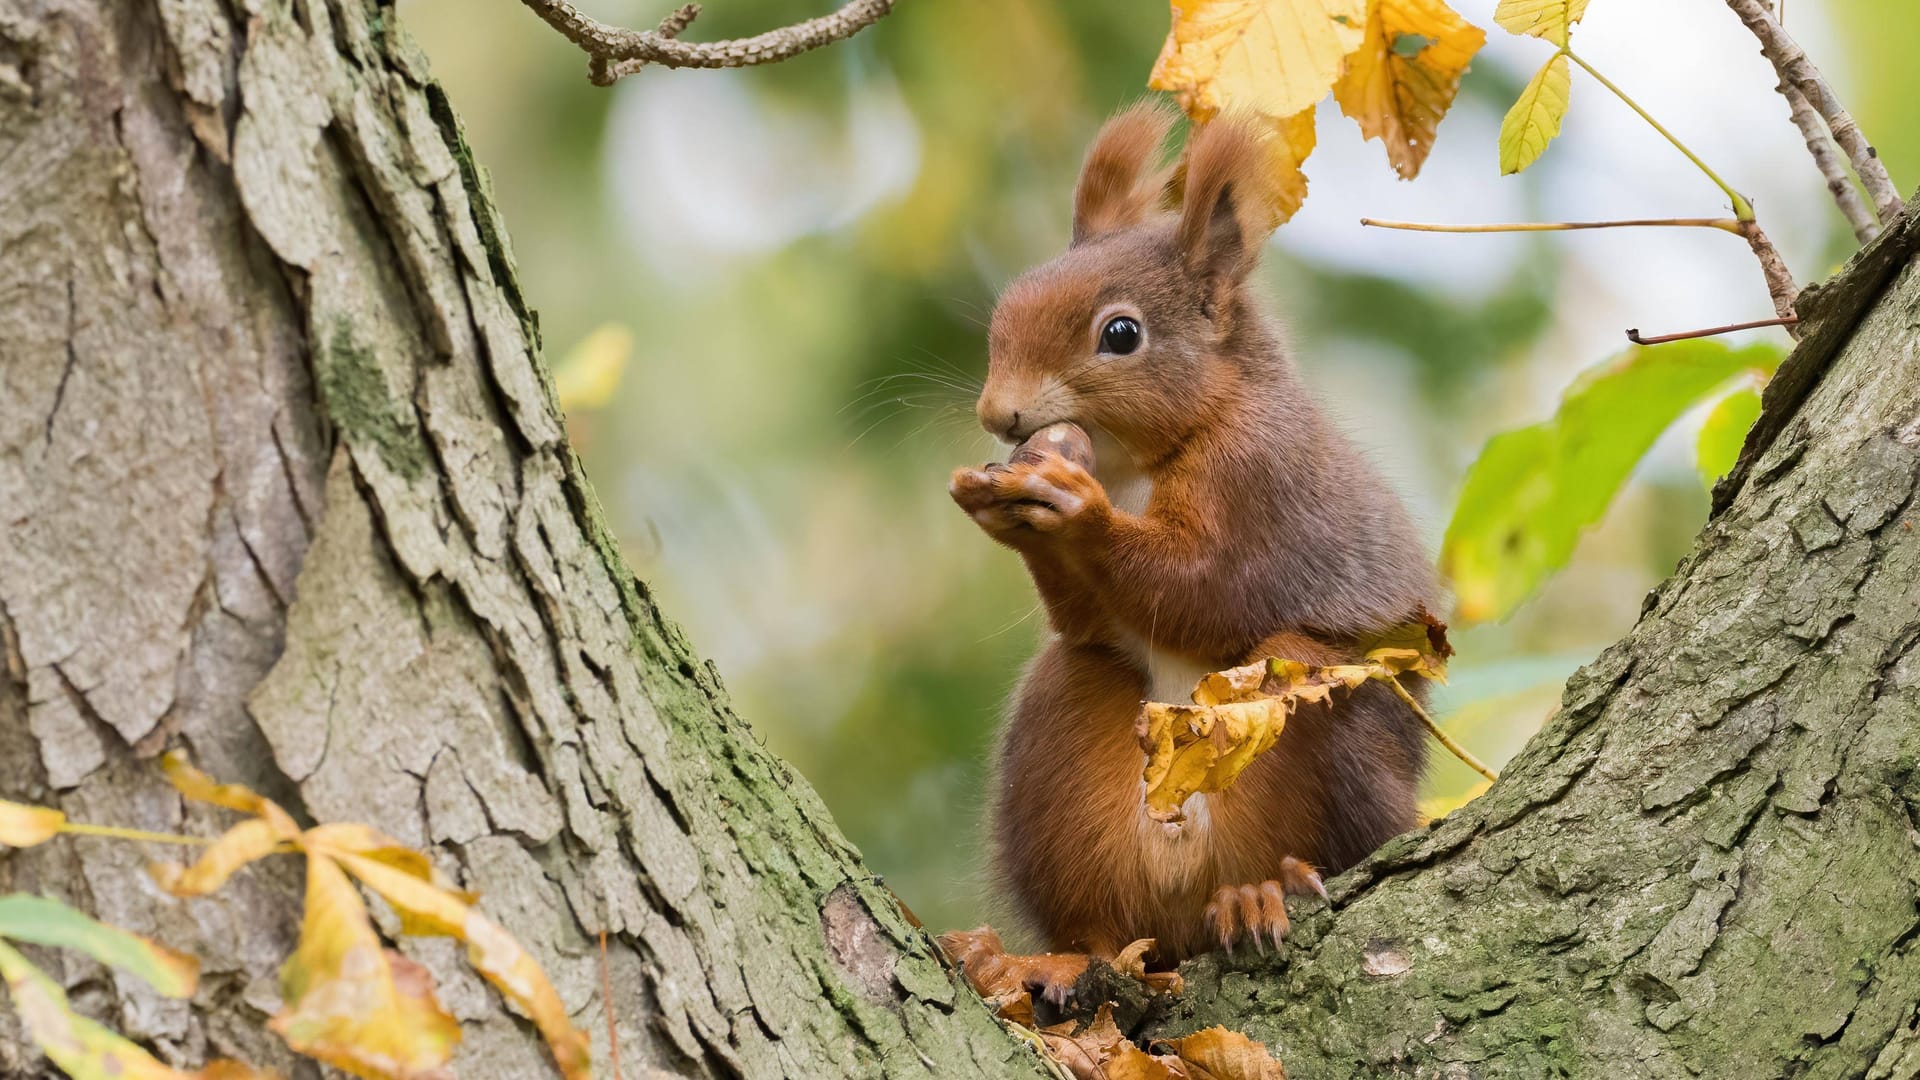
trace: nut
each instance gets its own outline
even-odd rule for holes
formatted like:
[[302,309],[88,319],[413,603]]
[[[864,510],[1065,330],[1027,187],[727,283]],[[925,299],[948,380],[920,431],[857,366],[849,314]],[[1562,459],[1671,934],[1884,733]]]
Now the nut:
[[1029,464],[1037,462],[1049,454],[1056,454],[1088,470],[1093,468],[1094,456],[1090,437],[1081,427],[1071,421],[1061,421],[1039,429],[1013,450],[1007,464]]

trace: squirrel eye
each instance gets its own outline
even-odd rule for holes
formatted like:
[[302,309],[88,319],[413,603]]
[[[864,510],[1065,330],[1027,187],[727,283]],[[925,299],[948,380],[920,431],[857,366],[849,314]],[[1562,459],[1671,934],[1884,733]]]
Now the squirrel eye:
[[1140,324],[1134,319],[1127,316],[1118,316],[1108,321],[1101,331],[1099,348],[1101,352],[1118,355],[1127,355],[1133,353],[1139,346],[1142,334]]

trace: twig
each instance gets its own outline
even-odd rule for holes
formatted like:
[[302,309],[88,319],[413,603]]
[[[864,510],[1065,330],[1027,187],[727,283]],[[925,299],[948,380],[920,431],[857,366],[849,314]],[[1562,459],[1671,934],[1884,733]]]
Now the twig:
[[209,846],[215,841],[204,837],[165,833],[103,825],[68,821],[61,824],[58,831],[64,834],[99,836],[117,839],[171,844],[187,846]]
[[1845,151],[1874,206],[1880,222],[1884,226],[1903,210],[1903,203],[1884,166],[1858,126],[1800,46],[1789,36],[1762,0],[1727,0],[1729,5],[1761,42],[1761,50],[1784,81],[1800,91],[1823,119],[1841,149]]
[[1753,220],[1754,214],[1747,199],[1723,179],[1683,142],[1659,122],[1623,90],[1572,50],[1563,46],[1561,50],[1572,62],[1580,67],[1637,114],[1685,156],[1706,176],[1727,195],[1737,218],[1744,222]]
[[1793,327],[1800,321],[1796,314],[1784,317],[1732,324],[1651,337],[1643,337],[1637,327],[1625,332],[1631,342],[1638,345],[1656,345],[1677,341],[1701,338],[1750,329],[1776,326]]
[[1497,780],[1497,774],[1442,730],[1427,712],[1400,683],[1398,679],[1390,677],[1383,680],[1424,723],[1431,735],[1466,765],[1490,781]]
[[1599,221],[1472,224],[1461,225],[1421,223],[1364,218],[1359,221],[1364,226],[1414,231],[1450,233],[1492,233],[1566,231],[1623,227],[1699,227],[1719,229],[1736,235],[1745,236],[1744,223],[1734,219],[1716,218],[1631,219]]
[[1743,223],[1742,233],[1760,264],[1777,316],[1785,320],[1794,314],[1794,304],[1798,297],[1799,289],[1781,254],[1764,233],[1757,220],[1749,220]]
[[731,68],[777,62],[851,36],[890,13],[896,0],[851,0],[829,14],[746,38],[706,43],[681,42],[677,36],[698,16],[698,4],[687,4],[671,14],[653,31],[640,31],[611,26],[587,16],[567,0],[521,0],[528,8],[588,55],[590,79],[597,85],[608,86],[650,62],[668,67]]
[[1828,188],[1840,210],[1851,226],[1858,241],[1863,245],[1879,234],[1880,228],[1872,210],[1867,207],[1858,189],[1850,178],[1825,125],[1804,94],[1795,86],[1783,78],[1775,88],[1788,102],[1795,125],[1801,132],[1808,150],[1826,181]]

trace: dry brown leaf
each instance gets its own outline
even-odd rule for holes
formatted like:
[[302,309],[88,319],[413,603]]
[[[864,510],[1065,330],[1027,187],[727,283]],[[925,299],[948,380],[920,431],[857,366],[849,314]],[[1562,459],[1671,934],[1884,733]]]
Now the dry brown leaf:
[[1332,90],[1344,114],[1356,121],[1366,139],[1381,138],[1391,164],[1403,179],[1415,178],[1431,149],[1439,124],[1452,104],[1463,72],[1485,41],[1485,32],[1465,21],[1442,0],[1371,0],[1363,43],[1347,58],[1346,69]]
[[1175,1050],[1185,1071],[1174,1075],[1183,1075],[1192,1080],[1285,1080],[1285,1073],[1280,1062],[1268,1054],[1264,1046],[1243,1034],[1216,1025],[1180,1039],[1168,1040],[1165,1044]]
[[1365,658],[1357,664],[1310,665],[1280,657],[1205,675],[1192,693],[1193,705],[1146,702],[1136,722],[1136,736],[1146,757],[1143,773],[1147,811],[1154,820],[1171,823],[1184,820],[1183,805],[1193,794],[1223,791],[1260,755],[1273,746],[1293,711],[1305,704],[1330,703],[1335,689],[1350,690],[1370,680],[1385,680],[1408,674],[1443,680],[1446,662],[1452,652],[1442,623],[1422,609],[1416,619],[1357,643]]
[[1113,1021],[1110,1004],[1103,1004],[1097,1011],[1094,1019],[1083,1025],[1072,1020],[1042,1028],[1038,1032],[1052,1057],[1080,1080],[1102,1080],[1109,1075],[1103,1068],[1111,1055],[1134,1047]]
[[1102,1080],[1184,1080],[1189,1076],[1176,1057],[1150,1055],[1130,1043],[1115,1051],[1103,1066]]

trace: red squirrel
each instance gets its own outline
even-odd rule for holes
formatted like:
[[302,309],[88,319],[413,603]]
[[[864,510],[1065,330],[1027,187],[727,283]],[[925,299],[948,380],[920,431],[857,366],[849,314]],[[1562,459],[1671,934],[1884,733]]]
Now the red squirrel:
[[1436,581],[1405,508],[1302,386],[1281,333],[1254,298],[1247,280],[1273,227],[1270,169],[1256,126],[1233,116],[1213,120],[1190,137],[1178,212],[1160,209],[1169,179],[1157,162],[1171,114],[1145,103],[1111,118],[1090,148],[1075,190],[1070,248],[1006,287],[990,320],[988,376],[975,410],[988,433],[1016,445],[1047,426],[1070,420],[1092,436],[1093,469],[1031,443],[1007,465],[956,470],[952,497],[989,536],[1022,556],[1046,610],[1051,634],[1021,680],[1000,738],[992,836],[997,872],[1023,915],[1051,949],[1110,957],[1137,938],[1154,938],[1157,964],[1245,941],[1278,943],[1289,927],[1283,896],[1323,891],[1319,872],[1337,873],[1418,820],[1414,797],[1426,756],[1422,723],[1386,686],[1369,683],[1331,705],[1298,709],[1273,747],[1224,792],[1192,797],[1181,825],[1148,818],[1134,724],[1143,700],[1185,701],[1202,673],[1276,656],[1321,664],[1351,659],[1354,641],[1409,621],[1434,600]]

